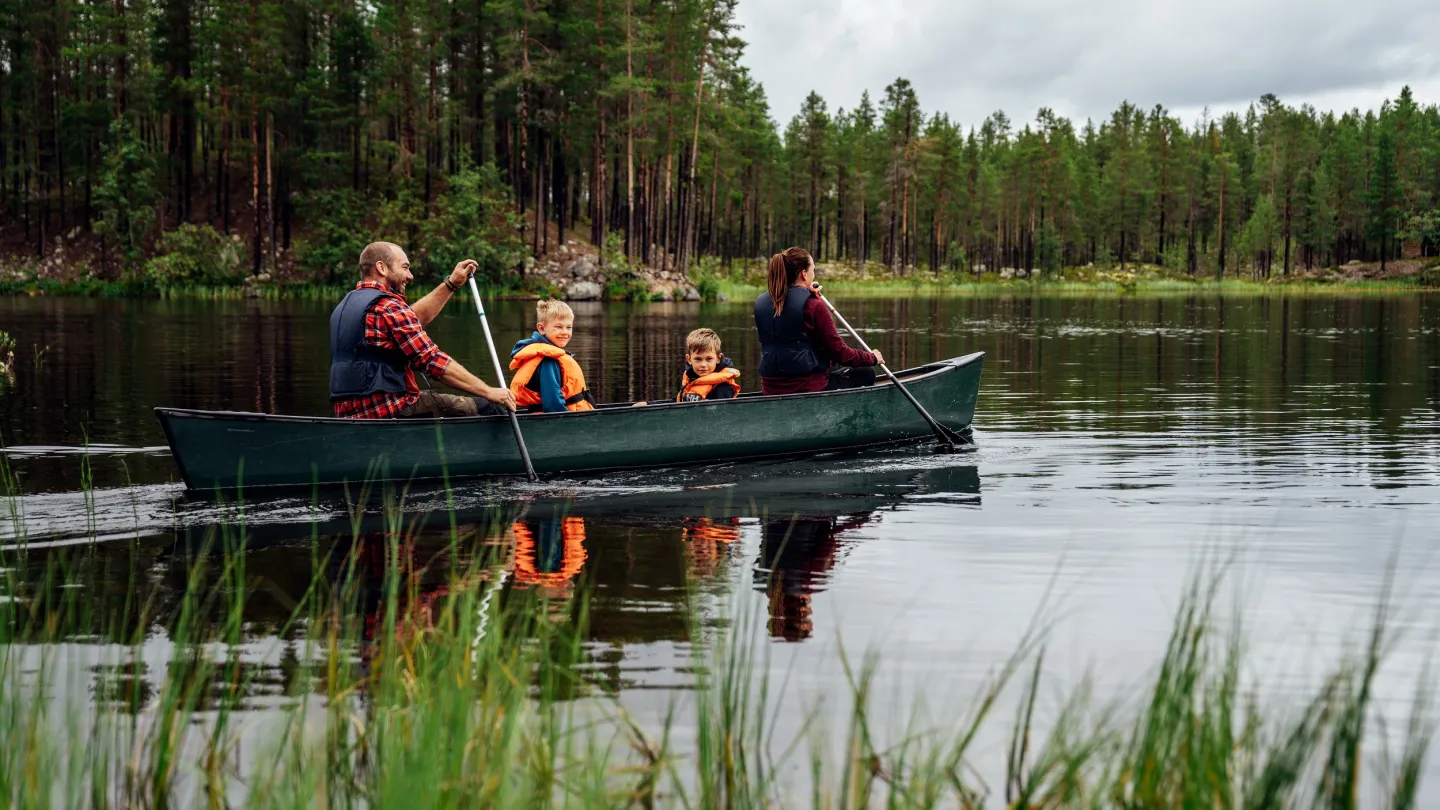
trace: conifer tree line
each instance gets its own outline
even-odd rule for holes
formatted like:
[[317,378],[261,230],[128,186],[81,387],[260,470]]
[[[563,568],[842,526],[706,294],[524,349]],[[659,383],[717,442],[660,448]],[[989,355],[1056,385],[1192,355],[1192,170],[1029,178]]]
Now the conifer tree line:
[[821,261],[876,262],[894,272],[1054,271],[1068,265],[1154,263],[1196,274],[1272,276],[1296,269],[1440,250],[1440,109],[1418,104],[1408,89],[1375,113],[1323,113],[1265,96],[1244,112],[1185,123],[1164,109],[1123,104],[1107,119],[1077,125],[1045,108],[1018,128],[1002,111],[970,126],[923,106],[905,78],[835,111],[814,92],[782,128],[773,120],[763,89],[739,63],[744,45],[734,24],[734,0],[78,0],[0,1],[0,247],[11,256],[45,256],[61,244],[87,245],[97,273],[118,278],[181,235],[217,232],[249,273],[280,268],[335,280],[371,236],[402,240],[424,266],[479,252],[491,274],[524,273],[524,256],[548,254],[576,235],[651,266],[691,271],[702,256],[728,262],[767,255],[790,244],[808,245]]

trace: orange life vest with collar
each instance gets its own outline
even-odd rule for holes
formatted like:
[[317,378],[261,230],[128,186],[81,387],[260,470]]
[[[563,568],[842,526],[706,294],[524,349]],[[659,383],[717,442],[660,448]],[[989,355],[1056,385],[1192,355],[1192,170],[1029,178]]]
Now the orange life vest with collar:
[[561,372],[561,385],[567,411],[592,411],[594,399],[588,390],[583,373],[578,363],[569,353],[554,345],[538,340],[524,347],[512,357],[509,368],[516,372],[510,383],[510,388],[515,398],[518,409],[538,410],[542,405],[538,382],[533,379],[543,359],[549,358],[559,361]]
[[516,584],[551,588],[563,585],[573,579],[583,568],[586,557],[584,545],[586,537],[583,518],[562,518],[560,529],[562,548],[562,556],[558,570],[550,571],[539,571],[542,564],[538,557],[539,553],[535,532],[525,522],[517,522],[512,525],[512,532],[515,539],[514,573]]
[[682,388],[676,398],[676,402],[703,401],[717,385],[727,385],[733,387],[736,395],[740,394],[740,386],[736,380],[740,375],[739,370],[733,367],[726,367],[717,371],[706,374],[692,380],[688,368],[682,375]]

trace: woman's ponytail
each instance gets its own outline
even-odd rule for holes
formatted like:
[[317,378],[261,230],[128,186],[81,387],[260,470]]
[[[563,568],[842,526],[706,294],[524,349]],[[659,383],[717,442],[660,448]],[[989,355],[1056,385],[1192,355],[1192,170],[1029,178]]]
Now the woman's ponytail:
[[767,289],[771,297],[775,315],[778,316],[782,310],[789,285],[786,280],[785,261],[782,253],[776,253],[770,259],[768,268]]
[[768,266],[767,289],[771,297],[775,316],[779,316],[783,309],[788,290],[796,280],[811,264],[811,256],[805,249],[798,247],[791,247],[772,256]]

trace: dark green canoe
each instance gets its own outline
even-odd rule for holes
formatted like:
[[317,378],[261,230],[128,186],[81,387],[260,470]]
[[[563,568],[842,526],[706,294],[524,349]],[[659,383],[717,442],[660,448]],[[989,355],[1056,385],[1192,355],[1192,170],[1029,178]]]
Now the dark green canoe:
[[[661,467],[789,456],[927,440],[932,434],[924,421],[893,385],[882,384],[869,388],[779,396],[745,394],[736,399],[710,402],[606,405],[589,412],[523,415],[520,422],[536,472],[554,474]],[[362,420],[163,408],[155,408],[184,481],[191,490],[223,490],[387,481],[412,481],[523,474],[523,469],[507,417]],[[978,394],[983,352],[899,372],[907,387],[938,421],[957,432],[971,426]]]

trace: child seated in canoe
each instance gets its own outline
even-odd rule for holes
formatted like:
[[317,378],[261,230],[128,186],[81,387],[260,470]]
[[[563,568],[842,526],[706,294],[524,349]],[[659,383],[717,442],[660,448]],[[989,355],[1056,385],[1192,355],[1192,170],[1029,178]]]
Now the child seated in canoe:
[[688,402],[734,398],[740,391],[738,380],[740,373],[731,360],[723,355],[719,335],[708,327],[693,330],[686,338],[686,363],[682,378],[682,387],[676,397],[676,402]]
[[537,303],[537,325],[532,337],[515,342],[509,367],[515,374],[510,383],[518,411],[551,413],[592,410],[594,401],[578,363],[565,349],[573,334],[574,314],[570,307],[562,301],[546,299]]

